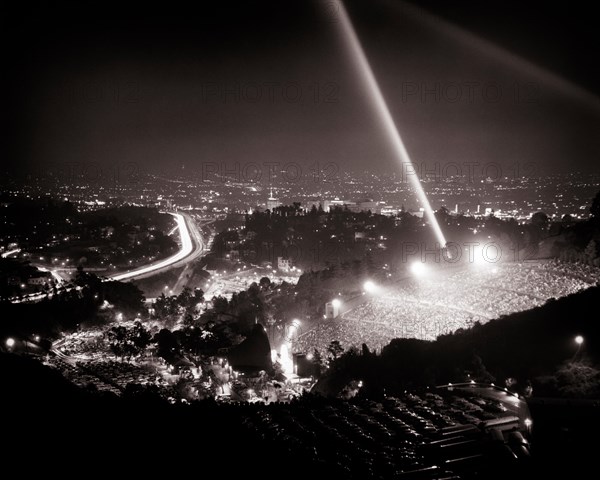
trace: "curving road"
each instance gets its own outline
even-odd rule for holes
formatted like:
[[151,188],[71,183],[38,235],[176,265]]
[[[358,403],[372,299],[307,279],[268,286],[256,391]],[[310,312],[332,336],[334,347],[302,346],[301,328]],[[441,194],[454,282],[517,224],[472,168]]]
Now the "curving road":
[[200,233],[189,215],[177,213],[167,212],[175,217],[181,240],[181,250],[174,255],[166,259],[160,261],[128,272],[112,275],[108,278],[119,281],[142,277],[157,273],[162,270],[168,269],[181,263],[186,263],[196,258],[202,254],[203,250],[203,243]]
[[[152,264],[137,268],[127,272],[114,274],[107,277],[107,280],[115,280],[119,281],[137,278],[142,278],[156,274],[174,267],[184,266],[189,262],[194,260],[203,254],[204,250],[204,243],[201,234],[192,218],[186,214],[167,212],[175,217],[177,224],[175,228],[179,230],[181,241],[181,248],[175,255]],[[47,293],[39,293],[37,294],[31,294],[23,298],[12,298],[11,302],[16,303],[37,301],[46,297]],[[57,279],[63,280],[55,271],[51,271],[52,275]],[[15,251],[11,251],[2,255],[3,257],[19,252]],[[73,289],[80,290],[81,286],[66,289],[67,292]],[[48,270],[44,267],[37,266],[43,271]],[[54,295],[50,294],[47,296],[51,297]]]

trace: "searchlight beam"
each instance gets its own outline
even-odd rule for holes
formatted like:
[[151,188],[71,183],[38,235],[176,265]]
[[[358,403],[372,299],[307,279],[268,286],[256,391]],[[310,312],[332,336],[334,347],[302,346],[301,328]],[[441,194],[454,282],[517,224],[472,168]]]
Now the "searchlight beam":
[[397,158],[401,165],[407,165],[411,183],[430,223],[441,248],[446,247],[446,240],[429,202],[413,164],[407,151],[376,79],[347,12],[341,0],[339,6],[339,16],[342,32],[353,59],[369,93],[374,107],[383,124],[386,133],[391,143]]

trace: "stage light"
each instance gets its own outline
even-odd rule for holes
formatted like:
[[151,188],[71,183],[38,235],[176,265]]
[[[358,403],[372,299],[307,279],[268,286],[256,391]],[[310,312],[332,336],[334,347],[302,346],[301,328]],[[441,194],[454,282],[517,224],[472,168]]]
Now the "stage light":
[[418,262],[414,262],[411,266],[411,271],[414,275],[418,276],[422,276],[427,272],[427,268],[423,262],[417,261]]
[[365,291],[369,293],[373,293],[375,292],[377,288],[374,282],[370,281],[366,281],[363,286]]

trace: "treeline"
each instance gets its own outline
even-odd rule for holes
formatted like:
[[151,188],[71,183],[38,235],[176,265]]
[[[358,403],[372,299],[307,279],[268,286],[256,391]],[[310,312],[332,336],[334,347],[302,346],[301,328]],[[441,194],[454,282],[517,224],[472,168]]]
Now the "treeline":
[[[300,269],[321,269],[331,265],[363,259],[370,255],[376,263],[395,265],[405,263],[407,252],[435,251],[436,242],[431,229],[421,217],[402,211],[395,216],[389,216],[364,212],[355,212],[337,206],[328,212],[316,208],[306,211],[295,205],[276,207],[271,211],[246,214],[244,228],[228,228],[217,235],[212,248],[213,255],[222,258],[234,258],[255,263],[260,262],[269,262],[276,266],[278,257],[290,258]],[[538,254],[538,244],[546,239],[558,236],[576,223],[566,218],[559,222],[552,222],[544,212],[536,212],[525,225],[513,219],[501,219],[491,215],[484,218],[462,215],[453,215],[443,206],[435,214],[448,240],[460,244],[467,242],[496,243],[505,253],[505,259],[512,255],[515,260],[524,255],[534,259]]]

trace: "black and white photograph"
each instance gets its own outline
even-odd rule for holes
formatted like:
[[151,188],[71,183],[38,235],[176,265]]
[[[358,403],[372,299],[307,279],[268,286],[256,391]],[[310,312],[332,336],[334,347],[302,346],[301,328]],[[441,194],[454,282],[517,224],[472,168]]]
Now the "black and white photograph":
[[464,480],[538,478],[589,478],[596,465],[600,417],[600,35],[593,2],[434,0],[233,0],[222,2],[57,1],[1,3],[0,282],[0,388],[4,469],[11,478],[54,476],[328,479],[345,480]]

